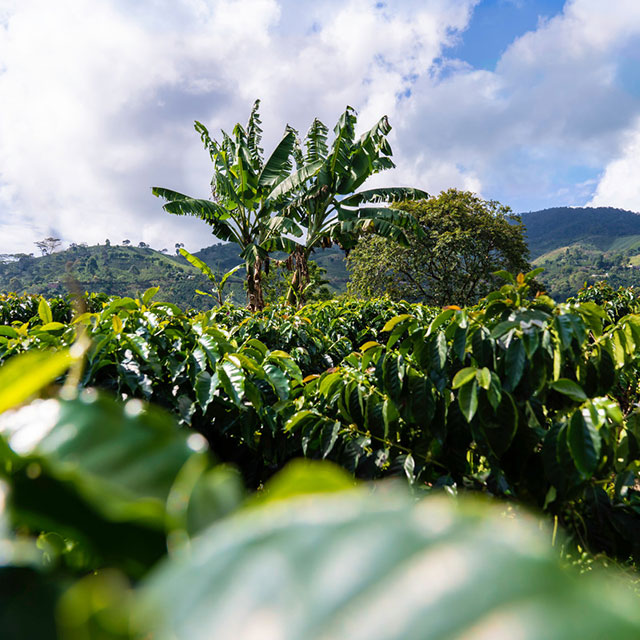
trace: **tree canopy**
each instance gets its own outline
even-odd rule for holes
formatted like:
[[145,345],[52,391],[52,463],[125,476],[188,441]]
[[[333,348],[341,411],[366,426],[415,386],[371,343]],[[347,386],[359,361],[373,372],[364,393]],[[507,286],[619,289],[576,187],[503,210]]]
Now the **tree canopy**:
[[350,289],[354,293],[364,296],[387,294],[394,299],[403,299],[439,305],[453,304],[462,305],[473,303],[501,283],[492,273],[499,270],[524,273],[529,270],[527,246],[524,237],[524,228],[518,216],[511,213],[511,209],[495,201],[485,201],[470,192],[451,189],[435,197],[415,202],[405,202],[396,206],[412,215],[420,225],[422,234],[408,231],[409,245],[404,246],[392,240],[371,234],[362,238],[348,257],[348,268],[351,273]]

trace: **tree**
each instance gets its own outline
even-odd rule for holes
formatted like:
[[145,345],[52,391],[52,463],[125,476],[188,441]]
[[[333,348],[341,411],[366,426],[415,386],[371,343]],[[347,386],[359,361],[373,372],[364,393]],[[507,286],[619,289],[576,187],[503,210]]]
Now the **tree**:
[[50,255],[60,246],[61,242],[59,238],[47,237],[41,241],[35,242],[36,245],[40,250],[43,256]]
[[138,244],[139,249],[140,248],[149,248],[149,244],[146,243],[142,241]]
[[167,200],[163,210],[176,215],[188,215],[198,217],[211,226],[213,234],[220,239],[237,243],[241,250],[240,256],[244,259],[249,309],[256,310],[264,307],[261,279],[261,270],[269,268],[269,251],[288,250],[293,246],[286,234],[299,232],[287,216],[272,216],[280,200],[296,189],[320,168],[320,163],[310,164],[294,172],[290,157],[295,143],[295,132],[287,125],[283,137],[267,160],[263,160],[263,150],[260,146],[262,132],[258,110],[260,101],[255,100],[246,128],[236,123],[231,136],[222,131],[222,142],[214,140],[204,125],[196,121],[195,127],[214,165],[213,177],[211,182],[212,200],[198,199],[161,187],[152,187],[153,194]]
[[180,255],[180,251],[179,250],[184,247],[184,243],[178,243],[180,242],[174,244],[175,247],[176,255]]
[[305,138],[303,152],[302,145],[297,145],[294,153],[298,167],[321,167],[310,173],[310,178],[295,191],[295,195],[283,211],[295,220],[301,241],[297,242],[290,261],[294,274],[288,300],[302,302],[309,279],[308,261],[311,254],[316,248],[338,244],[347,251],[353,247],[365,229],[400,242],[406,241],[404,230],[413,220],[400,210],[387,208],[390,203],[428,197],[427,193],[418,189],[397,187],[382,188],[357,191],[371,175],[395,166],[391,159],[392,151],[387,139],[391,127],[385,115],[372,128],[357,139],[355,135],[356,112],[348,106],[334,127],[334,139],[329,148],[327,127],[318,119],[314,120]]
[[129,246],[131,243],[132,242],[128,239],[126,239],[122,241],[122,245],[125,246]]
[[409,231],[409,246],[403,246],[396,242],[370,235],[361,239],[348,258],[348,268],[351,272],[350,291],[363,296],[387,294],[394,299],[403,299],[441,306],[449,304],[465,305],[473,303],[502,284],[498,277],[492,275],[494,271],[526,272],[530,270],[523,226],[518,216],[511,214],[510,208],[493,201],[484,201],[472,193],[451,189],[437,196],[418,202],[401,203],[398,207],[410,214],[420,225],[421,232],[419,236]]

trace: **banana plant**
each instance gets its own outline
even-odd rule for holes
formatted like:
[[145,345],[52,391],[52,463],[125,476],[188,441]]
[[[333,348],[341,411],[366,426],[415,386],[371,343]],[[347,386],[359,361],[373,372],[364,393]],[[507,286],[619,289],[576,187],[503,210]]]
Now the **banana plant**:
[[282,138],[268,159],[263,160],[263,150],[260,146],[262,131],[260,127],[259,107],[260,101],[255,100],[246,128],[237,123],[230,136],[222,130],[222,142],[213,139],[204,125],[196,120],[195,128],[209,154],[214,167],[211,185],[212,199],[197,199],[166,188],[152,187],[153,194],[166,200],[163,210],[175,215],[188,215],[198,217],[211,226],[213,234],[219,239],[238,243],[245,263],[248,305],[252,311],[264,308],[261,280],[261,271],[268,268],[270,251],[280,250],[289,251],[292,247],[291,235],[300,234],[299,230],[288,217],[273,216],[277,204],[311,178],[321,167],[321,162],[309,162],[294,172],[291,159],[296,137],[295,131],[287,126]]
[[[330,147],[328,141],[328,128],[318,119],[314,120],[302,144],[297,142],[293,152],[299,171],[307,171],[310,177],[295,189],[278,219],[295,221],[295,234],[299,239],[289,257],[289,267],[295,272],[288,298],[290,302],[303,301],[305,288],[309,280],[308,260],[312,252],[318,247],[329,247],[335,242],[348,252],[363,231],[369,231],[406,243],[404,229],[414,225],[410,215],[388,207],[394,202],[429,198],[428,193],[414,188],[394,187],[358,190],[371,175],[395,166],[391,159],[392,151],[387,136],[392,129],[385,115],[368,131],[357,139],[355,133],[357,115],[352,107],[347,107],[334,128],[334,139]],[[285,181],[271,193],[271,198],[284,196]]]
[[198,290],[195,291],[201,295],[205,295],[215,299],[219,306],[224,305],[223,296],[224,288],[229,278],[243,266],[242,264],[235,266],[224,274],[219,280],[211,268],[203,261],[183,248],[179,248],[179,253],[191,264],[200,270],[213,284],[215,295]]

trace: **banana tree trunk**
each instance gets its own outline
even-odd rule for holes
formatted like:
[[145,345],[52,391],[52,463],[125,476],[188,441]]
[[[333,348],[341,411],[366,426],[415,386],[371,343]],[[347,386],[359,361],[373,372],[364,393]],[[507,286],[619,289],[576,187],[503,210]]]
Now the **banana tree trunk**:
[[308,262],[310,252],[306,247],[298,246],[292,254],[293,262],[293,273],[291,285],[287,298],[287,302],[292,305],[302,306],[304,303],[304,296],[305,290],[310,280]]
[[248,307],[250,311],[259,311],[263,309],[265,305],[264,301],[262,284],[261,279],[261,260],[256,260],[253,264],[249,266],[247,274],[247,287]]

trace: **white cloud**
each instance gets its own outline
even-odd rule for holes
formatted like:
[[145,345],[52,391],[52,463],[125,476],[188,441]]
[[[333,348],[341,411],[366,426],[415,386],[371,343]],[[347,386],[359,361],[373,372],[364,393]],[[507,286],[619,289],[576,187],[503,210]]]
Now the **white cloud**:
[[[0,182],[11,194],[0,201],[0,220],[19,220],[32,234],[32,241],[53,232],[67,240],[93,242],[127,237],[164,247],[171,238],[184,239],[193,249],[209,243],[201,222],[173,218],[161,212],[161,203],[150,195],[149,187],[157,183],[202,196],[208,195],[209,170],[206,155],[191,127],[193,119],[204,120],[213,132],[245,120],[254,97],[262,97],[266,147],[277,139],[287,120],[304,129],[316,114],[332,123],[348,103],[362,110],[361,122],[369,125],[396,104],[397,96],[428,70],[454,32],[465,27],[475,0],[437,0],[378,3],[360,0],[318,2],[311,7],[295,1],[257,0],[149,0],[141,2],[78,0],[4,2],[0,7],[0,94],[5,97],[0,104]],[[0,236],[1,250],[29,250],[19,237]]]
[[588,206],[612,206],[640,212],[640,182],[638,178],[640,174],[640,120],[636,125],[635,130],[630,131],[621,151],[621,156],[610,162],[607,166]]
[[375,177],[376,184],[413,184],[433,193],[451,186],[471,189],[521,208],[567,203],[584,204],[594,190],[593,177],[604,170],[594,201],[640,209],[640,197],[630,185],[640,144],[640,97],[628,91],[622,74],[624,60],[640,60],[640,4],[635,0],[571,0],[562,13],[516,40],[506,51],[493,71],[476,70],[466,63],[442,59],[444,48],[462,36],[477,0],[321,0],[312,4],[291,0],[100,0],[0,0],[0,251],[31,251],[32,242],[51,233],[71,242],[132,239],[160,248],[181,240],[193,251],[212,242],[201,221],[168,216],[148,189],[155,183],[206,198],[210,176],[208,158],[191,126],[194,118],[205,122],[213,134],[246,119],[253,99],[261,97],[266,151],[279,137],[286,121],[304,131],[315,115],[331,126],[348,103],[359,110],[361,126],[370,126],[385,112],[394,126],[391,138],[398,169]]

